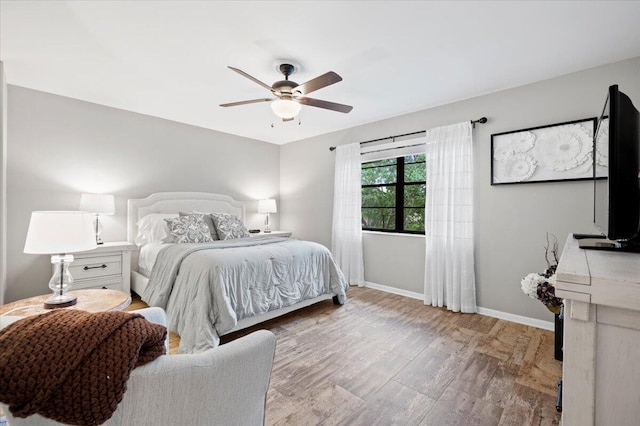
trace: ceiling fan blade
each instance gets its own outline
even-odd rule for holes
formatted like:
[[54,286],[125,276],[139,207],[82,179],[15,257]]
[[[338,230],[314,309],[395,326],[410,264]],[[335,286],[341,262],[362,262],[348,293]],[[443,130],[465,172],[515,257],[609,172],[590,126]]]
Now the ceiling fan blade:
[[248,74],[240,69],[229,66],[228,67],[228,68],[251,80],[272,92],[279,95],[279,92],[274,90],[271,86],[268,85]]
[[352,106],[331,102],[312,98],[305,97],[301,97],[296,99],[299,103],[310,106],[315,107],[322,108],[339,112],[345,113],[349,113],[353,108]]
[[330,71],[320,76],[306,82],[294,88],[294,93],[299,92],[302,96],[307,94],[343,80],[336,72]]
[[259,98],[261,99],[256,99],[243,101],[233,102],[232,103],[220,104],[221,107],[229,107],[248,104],[264,102],[267,102],[275,100],[274,98]]

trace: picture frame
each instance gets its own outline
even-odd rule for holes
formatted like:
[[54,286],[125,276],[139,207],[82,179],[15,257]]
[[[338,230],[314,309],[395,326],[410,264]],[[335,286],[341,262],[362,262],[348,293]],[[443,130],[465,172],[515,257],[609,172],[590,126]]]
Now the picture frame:
[[[596,129],[597,117],[584,119],[493,134],[491,134],[491,185],[514,184],[562,181],[594,180],[593,136]],[[599,135],[598,140],[605,145],[597,144],[596,166],[596,178],[607,178],[607,135]],[[608,132],[608,126],[603,126],[601,132]]]

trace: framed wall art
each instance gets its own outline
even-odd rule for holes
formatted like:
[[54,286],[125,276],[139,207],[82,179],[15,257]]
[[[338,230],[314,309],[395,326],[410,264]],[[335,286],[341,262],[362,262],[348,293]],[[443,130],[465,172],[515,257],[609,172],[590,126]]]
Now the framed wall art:
[[[491,185],[593,179],[593,137],[596,125],[596,118],[580,120],[500,133],[491,135]],[[607,143],[608,135],[600,134],[596,146],[596,177],[606,177],[607,169]],[[602,126],[601,133],[608,132],[608,126]]]

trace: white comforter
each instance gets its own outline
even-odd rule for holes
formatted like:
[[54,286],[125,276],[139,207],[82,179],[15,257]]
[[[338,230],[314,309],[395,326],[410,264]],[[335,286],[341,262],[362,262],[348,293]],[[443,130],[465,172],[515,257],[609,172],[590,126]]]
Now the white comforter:
[[301,301],[314,298],[324,294],[336,295],[341,304],[345,302],[348,284],[327,248],[317,243],[287,238],[272,237],[267,239],[243,239],[202,244],[177,244],[166,247],[159,253],[148,284],[142,296],[143,300],[151,306],[158,306],[166,309],[170,329],[181,336],[180,353],[199,352],[215,346],[219,343],[219,336],[233,329],[239,320],[296,304]]

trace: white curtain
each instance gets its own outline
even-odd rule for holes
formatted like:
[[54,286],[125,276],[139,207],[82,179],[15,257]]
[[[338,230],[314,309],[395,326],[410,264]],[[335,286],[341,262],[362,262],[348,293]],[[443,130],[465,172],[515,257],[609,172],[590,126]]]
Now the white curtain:
[[340,267],[349,283],[364,287],[364,276],[361,213],[361,166],[360,143],[354,143],[336,147],[333,215],[332,238],[332,252],[336,261]]
[[468,122],[426,130],[426,181],[425,234],[426,248],[424,304],[440,307],[445,306],[451,311],[471,313],[476,312],[474,260],[472,130],[470,122]]

